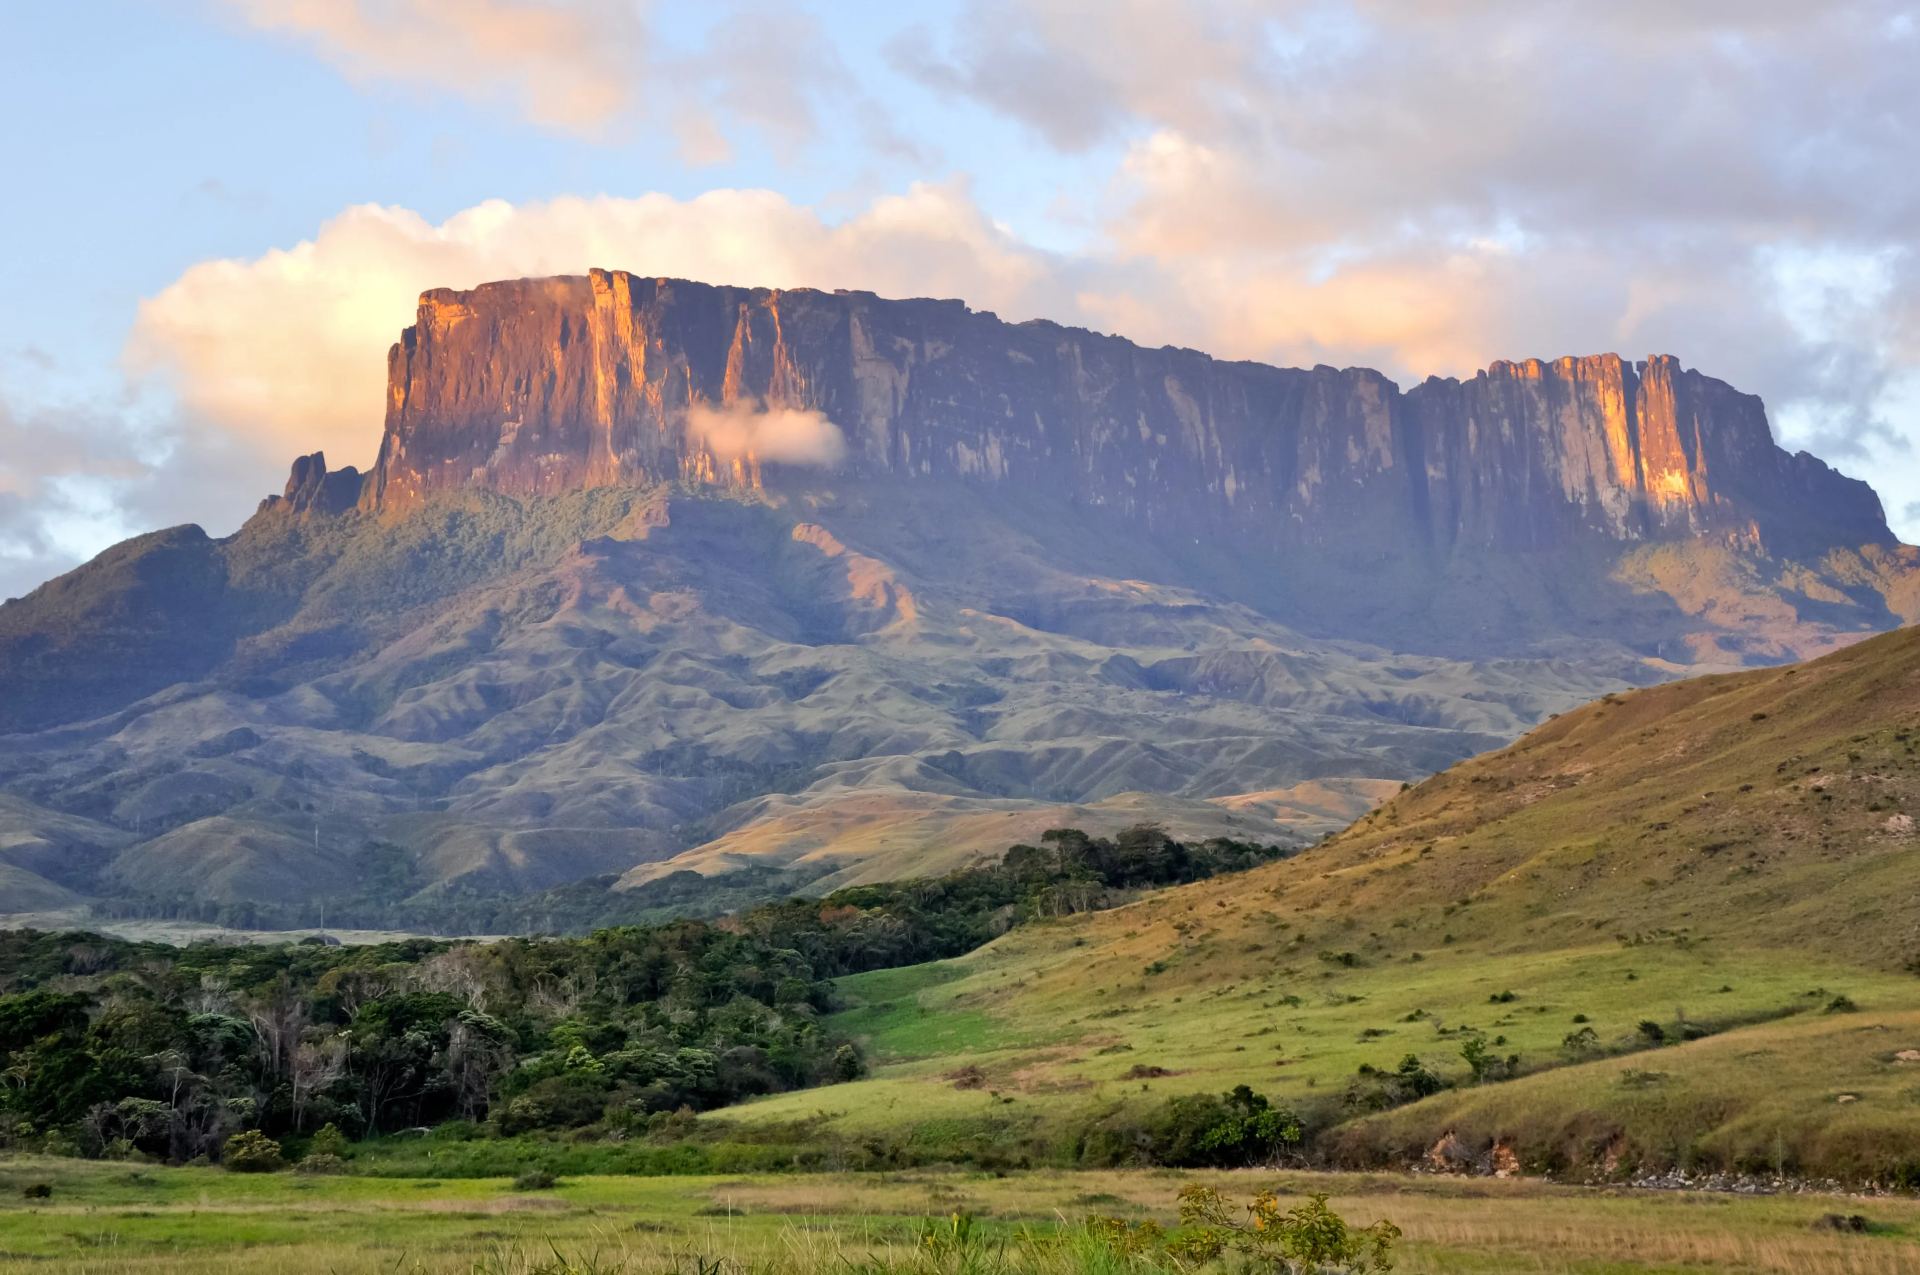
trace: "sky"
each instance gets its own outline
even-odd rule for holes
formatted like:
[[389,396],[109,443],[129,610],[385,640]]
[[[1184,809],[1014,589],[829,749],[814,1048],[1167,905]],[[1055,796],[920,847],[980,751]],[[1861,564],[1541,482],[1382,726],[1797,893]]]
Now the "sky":
[[0,597],[20,594],[126,536],[187,521],[227,535],[306,451],[365,468],[379,444],[387,352],[424,289],[599,267],[733,284],[865,288],[887,295],[956,297],[1012,320],[1041,317],[1236,358],[1378,367],[1406,386],[1427,375],[1468,375],[1496,359],[1663,352],[1766,399],[1777,438],[1874,484],[1903,539],[1920,532],[1920,4],[1790,0],[940,0],[920,4],[605,0],[0,0],[0,439]]

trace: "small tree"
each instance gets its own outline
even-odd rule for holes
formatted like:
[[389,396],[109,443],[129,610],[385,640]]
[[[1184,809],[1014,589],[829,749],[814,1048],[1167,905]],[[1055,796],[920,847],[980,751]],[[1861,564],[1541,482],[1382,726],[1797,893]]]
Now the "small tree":
[[1352,1275],[1392,1270],[1391,1248],[1402,1232],[1385,1218],[1365,1228],[1352,1228],[1327,1206],[1325,1194],[1310,1195],[1307,1201],[1283,1213],[1273,1191],[1260,1191],[1245,1208],[1246,1221],[1234,1219],[1230,1200],[1215,1189],[1192,1184],[1180,1192],[1182,1223],[1196,1229],[1168,1247],[1170,1254],[1185,1264],[1199,1265],[1216,1259],[1230,1249],[1243,1254],[1253,1264],[1295,1275],[1320,1275],[1323,1271]]
[[1503,1058],[1489,1049],[1483,1035],[1476,1033],[1467,1038],[1460,1052],[1462,1058],[1466,1061],[1475,1084],[1487,1084],[1510,1079],[1517,1073],[1520,1060],[1518,1054],[1511,1054]]
[[344,1158],[348,1148],[348,1140],[335,1124],[329,1121],[313,1137],[309,1145],[309,1150],[311,1154]]
[[286,1167],[279,1144],[257,1129],[243,1131],[232,1136],[226,1142],[222,1159],[226,1168],[235,1172],[274,1172]]

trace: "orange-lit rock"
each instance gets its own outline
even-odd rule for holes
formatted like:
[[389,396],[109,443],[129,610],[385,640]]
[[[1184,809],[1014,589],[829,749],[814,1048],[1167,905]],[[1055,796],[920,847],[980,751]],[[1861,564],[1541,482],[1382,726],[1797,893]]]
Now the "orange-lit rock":
[[1613,355],[1496,364],[1468,381],[1432,379],[1404,393],[1375,371],[1222,362],[1188,349],[1144,349],[1122,339],[1041,322],[1012,325],[949,300],[884,300],[871,294],[731,288],[594,270],[589,276],[514,281],[423,295],[418,320],[391,352],[386,436],[359,500],[365,509],[402,510],[438,490],[480,486],[516,496],[671,479],[756,487],[784,469],[759,457],[715,455],[687,423],[694,403],[820,410],[846,435],[845,476],[911,482],[944,479],[1026,486],[1052,499],[1111,508],[1157,532],[1249,536],[1272,549],[1319,544],[1361,554],[1410,548],[1549,550],[1584,540],[1635,542],[1704,537],[1743,547],[1891,544],[1878,500],[1867,486],[1774,445],[1761,401],[1663,356],[1632,365]]

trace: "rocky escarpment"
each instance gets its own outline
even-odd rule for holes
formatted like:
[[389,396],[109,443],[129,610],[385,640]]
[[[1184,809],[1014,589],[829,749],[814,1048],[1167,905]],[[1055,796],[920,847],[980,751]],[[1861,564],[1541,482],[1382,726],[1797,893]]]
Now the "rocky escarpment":
[[358,498],[366,510],[402,510],[448,488],[481,487],[513,495],[549,495],[579,487],[693,478],[756,485],[778,467],[748,447],[719,447],[699,423],[703,410],[819,412],[845,435],[837,475],[915,483],[949,478],[1017,487],[1112,510],[1159,533],[1250,536],[1265,547],[1336,546],[1344,551],[1551,551],[1584,541],[1624,543],[1708,537],[1741,547],[1891,544],[1881,507],[1869,486],[1774,445],[1761,401],[1663,356],[1631,364],[1614,355],[1496,364],[1468,381],[1432,379],[1406,392],[1370,369],[1285,369],[1157,348],[1045,322],[1010,324],[952,301],[888,300],[866,293],[730,288],[596,270],[587,276],[513,281],[423,294],[416,323],[392,350],[385,440]]

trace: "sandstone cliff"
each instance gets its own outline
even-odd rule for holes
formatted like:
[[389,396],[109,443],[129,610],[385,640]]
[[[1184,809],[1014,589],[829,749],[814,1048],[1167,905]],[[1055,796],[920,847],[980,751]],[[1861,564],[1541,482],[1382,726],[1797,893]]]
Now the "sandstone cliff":
[[423,295],[416,324],[392,350],[385,440],[358,499],[367,510],[402,510],[448,488],[481,487],[516,496],[683,478],[757,485],[779,469],[756,456],[719,454],[690,422],[697,407],[816,410],[846,435],[838,476],[906,482],[958,479],[1031,490],[1116,512],[1158,533],[1252,537],[1265,547],[1336,546],[1345,551],[1553,551],[1584,540],[1617,543],[1703,538],[1741,547],[1891,544],[1882,510],[1870,487],[1774,445],[1761,401],[1662,356],[1631,365],[1614,355],[1496,364],[1470,381],[1432,379],[1405,393],[1370,369],[1287,369],[1221,360],[1040,322],[1011,325],[950,300],[885,300],[871,294],[731,288],[594,270],[591,275],[506,282]]

